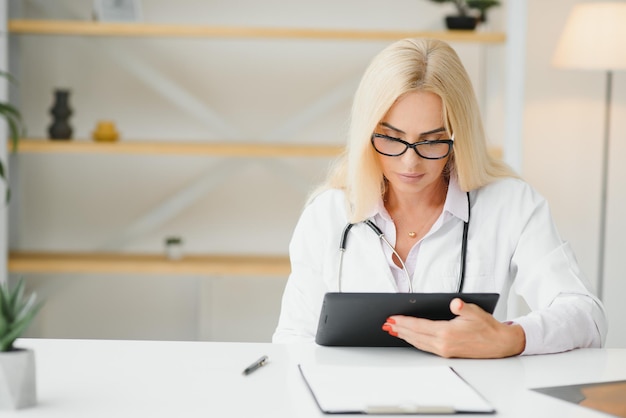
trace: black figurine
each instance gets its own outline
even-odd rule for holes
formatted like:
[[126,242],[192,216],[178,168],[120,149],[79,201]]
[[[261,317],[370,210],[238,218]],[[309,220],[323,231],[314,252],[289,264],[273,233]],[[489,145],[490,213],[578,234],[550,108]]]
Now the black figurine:
[[69,90],[61,89],[54,90],[54,102],[50,112],[53,117],[53,121],[48,130],[50,139],[70,139],[72,136],[72,128],[69,124],[69,118],[72,114],[72,110],[69,106]]

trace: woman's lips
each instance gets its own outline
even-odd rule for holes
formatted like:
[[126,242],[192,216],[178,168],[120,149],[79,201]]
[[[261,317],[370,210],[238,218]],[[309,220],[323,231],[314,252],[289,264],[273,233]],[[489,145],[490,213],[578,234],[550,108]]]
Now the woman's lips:
[[399,178],[405,181],[410,182],[415,182],[420,180],[423,178],[424,174],[412,173],[402,173],[398,174]]

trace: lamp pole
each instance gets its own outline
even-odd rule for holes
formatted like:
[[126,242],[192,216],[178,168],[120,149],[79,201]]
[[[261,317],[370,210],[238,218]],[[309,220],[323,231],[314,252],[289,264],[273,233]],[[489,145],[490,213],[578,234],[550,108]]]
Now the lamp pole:
[[606,73],[605,113],[604,114],[604,134],[602,150],[601,183],[600,227],[598,249],[598,263],[597,292],[598,296],[601,301],[603,297],[604,277],[604,269],[605,253],[606,231],[607,212],[608,178],[609,153],[610,139],[610,127],[612,83],[613,72],[609,69]]

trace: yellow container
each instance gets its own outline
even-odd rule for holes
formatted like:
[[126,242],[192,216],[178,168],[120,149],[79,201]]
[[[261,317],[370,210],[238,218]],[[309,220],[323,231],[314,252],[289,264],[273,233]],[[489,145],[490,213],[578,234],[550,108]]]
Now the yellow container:
[[115,124],[111,121],[99,121],[97,124],[92,136],[95,141],[102,142],[116,142],[119,138],[119,134],[116,129]]

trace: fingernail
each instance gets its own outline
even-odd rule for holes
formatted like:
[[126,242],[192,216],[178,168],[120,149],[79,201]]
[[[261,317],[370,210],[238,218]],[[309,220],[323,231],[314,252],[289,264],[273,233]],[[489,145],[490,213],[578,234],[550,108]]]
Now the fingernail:
[[382,330],[386,331],[390,331],[392,330],[391,325],[387,324],[386,322],[382,327]]
[[398,333],[394,331],[390,330],[389,332],[388,330],[389,335],[396,337],[398,336]]
[[386,322],[392,324],[396,324],[395,320],[392,318],[390,317],[386,319]]

